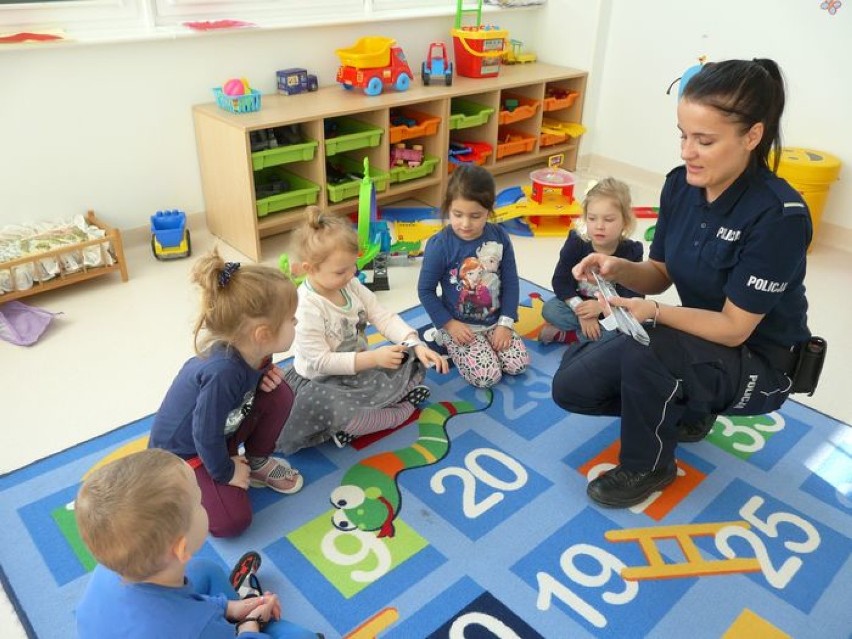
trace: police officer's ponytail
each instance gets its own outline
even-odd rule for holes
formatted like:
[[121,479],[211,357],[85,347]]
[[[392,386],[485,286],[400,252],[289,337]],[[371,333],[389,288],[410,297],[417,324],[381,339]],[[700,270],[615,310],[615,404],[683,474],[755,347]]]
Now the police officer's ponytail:
[[759,121],[764,124],[764,132],[761,140],[751,155],[751,165],[769,168],[769,158],[771,151],[775,149],[772,169],[777,171],[781,146],[780,122],[785,104],[785,92],[784,81],[777,63],[769,58],[750,60],[732,60],[705,64],[701,71],[691,78],[685,88],[682,99],[714,107],[742,126],[743,133]]

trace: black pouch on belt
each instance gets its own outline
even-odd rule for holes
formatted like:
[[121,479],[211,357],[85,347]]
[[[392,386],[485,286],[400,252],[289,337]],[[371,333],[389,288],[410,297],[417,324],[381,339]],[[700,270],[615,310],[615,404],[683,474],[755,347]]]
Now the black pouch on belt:
[[792,383],[791,393],[807,393],[809,397],[814,393],[820,377],[827,351],[827,340],[813,335],[808,341],[801,345],[791,377]]

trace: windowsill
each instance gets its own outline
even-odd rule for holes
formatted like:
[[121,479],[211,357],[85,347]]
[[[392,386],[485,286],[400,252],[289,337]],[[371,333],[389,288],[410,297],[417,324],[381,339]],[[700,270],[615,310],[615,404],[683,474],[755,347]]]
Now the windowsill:
[[[69,26],[63,30],[64,39],[45,42],[31,42],[11,44],[0,44],[0,52],[25,49],[40,50],[71,46],[115,44],[213,36],[238,32],[271,31],[394,21],[436,17],[455,16],[454,7],[433,7],[433,8],[375,11],[357,16],[330,17],[326,16],[272,16],[236,18],[232,16],[196,17],[187,17],[174,24],[163,25],[141,24],[118,26],[107,29],[91,29]],[[254,26],[206,30],[197,30],[184,26],[183,22],[216,21],[226,19],[239,19]],[[512,7],[503,7],[483,5],[482,14],[495,14],[508,11],[514,12],[540,9],[543,5]],[[5,27],[0,28],[4,34],[23,32],[56,31],[56,26],[47,27],[26,26],[13,28]]]

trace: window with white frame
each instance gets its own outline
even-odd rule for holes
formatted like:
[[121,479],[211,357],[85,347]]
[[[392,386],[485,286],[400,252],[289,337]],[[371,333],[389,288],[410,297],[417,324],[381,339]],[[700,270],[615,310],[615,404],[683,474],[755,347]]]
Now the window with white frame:
[[145,18],[145,4],[148,0],[69,0],[23,1],[0,0],[0,28],[7,31],[14,27],[33,29],[37,25],[38,29],[59,29],[84,25],[99,26],[111,25],[117,27],[142,23]]
[[[30,31],[64,29],[70,32],[73,39],[75,32],[135,30],[140,33],[149,30],[154,37],[158,28],[176,26],[186,22],[233,20],[248,22],[260,27],[282,27],[367,21],[373,19],[416,17],[430,15],[451,15],[455,13],[457,0],[46,0],[0,0],[0,31],[9,32],[15,29]],[[467,5],[478,0],[463,0]]]
[[158,25],[191,19],[202,19],[229,18],[255,22],[286,26],[286,21],[291,21],[295,24],[341,21],[346,19],[360,18],[364,13],[364,0],[151,0]]

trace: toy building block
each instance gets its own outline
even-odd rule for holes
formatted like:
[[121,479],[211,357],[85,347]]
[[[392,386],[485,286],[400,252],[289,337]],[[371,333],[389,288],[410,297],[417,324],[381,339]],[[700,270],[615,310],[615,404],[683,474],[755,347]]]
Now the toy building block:
[[381,252],[376,255],[372,262],[373,277],[372,282],[363,284],[372,291],[385,291],[389,290],[389,281],[387,268],[389,259],[389,255],[385,252]]
[[183,211],[175,210],[158,211],[150,217],[152,235],[151,240],[151,249],[155,258],[162,261],[187,257],[191,256],[191,236],[189,231],[186,227],[186,216]]

